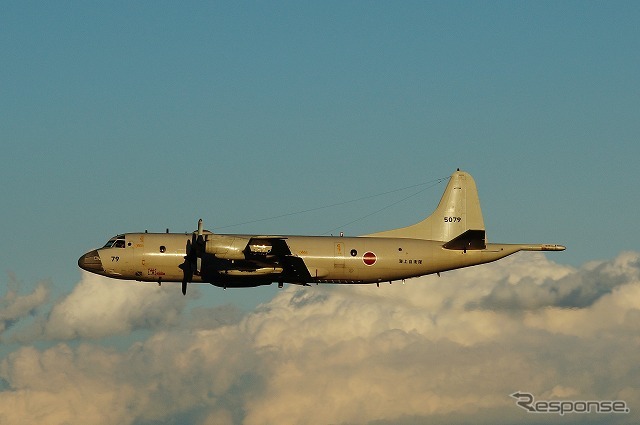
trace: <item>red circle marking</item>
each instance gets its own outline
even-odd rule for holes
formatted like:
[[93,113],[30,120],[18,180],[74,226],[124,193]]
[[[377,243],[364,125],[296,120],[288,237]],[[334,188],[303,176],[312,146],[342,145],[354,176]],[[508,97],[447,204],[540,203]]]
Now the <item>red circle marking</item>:
[[368,251],[363,256],[363,261],[365,265],[370,266],[374,265],[377,260],[377,259],[376,255],[372,252]]

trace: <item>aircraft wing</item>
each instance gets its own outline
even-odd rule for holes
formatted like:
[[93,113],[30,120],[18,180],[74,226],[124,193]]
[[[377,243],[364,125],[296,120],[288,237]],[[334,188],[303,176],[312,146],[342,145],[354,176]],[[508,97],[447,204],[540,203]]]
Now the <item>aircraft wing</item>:
[[251,238],[249,245],[260,246],[271,246],[270,255],[274,256],[276,261],[283,269],[282,277],[283,281],[290,283],[306,285],[313,280],[302,258],[293,255],[286,242],[286,238],[273,236],[258,236]]
[[291,255],[281,257],[280,261],[283,268],[283,280],[290,283],[308,286],[308,283],[312,281],[312,277],[309,272],[302,258]]

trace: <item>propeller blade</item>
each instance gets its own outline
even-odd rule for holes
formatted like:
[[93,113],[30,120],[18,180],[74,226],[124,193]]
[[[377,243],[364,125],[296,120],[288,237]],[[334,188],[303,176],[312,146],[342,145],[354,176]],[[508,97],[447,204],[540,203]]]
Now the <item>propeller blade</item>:
[[191,240],[187,240],[186,247],[186,254],[184,257],[184,262],[179,266],[183,271],[182,287],[182,291],[183,295],[186,295],[187,286],[188,282],[192,280],[193,276],[193,270],[192,263],[193,261],[192,256],[195,254],[193,244]]
[[[191,262],[188,255],[184,257],[185,262],[179,266],[183,271],[182,287],[182,291],[183,295],[187,295],[186,294],[187,283],[191,281],[193,277],[193,271],[192,267]],[[189,247],[189,240],[186,246]]]
[[199,218],[197,229],[197,238],[195,242],[195,260],[193,265],[195,270],[195,274],[199,276],[201,272],[202,256],[205,250],[205,241],[203,235],[203,220]]
[[186,249],[186,255],[184,256],[185,262],[179,267],[183,269],[182,290],[183,295],[186,295],[187,287],[188,283],[192,281],[194,274],[200,275],[202,256],[204,250],[203,223],[202,219],[199,219],[197,232],[193,233],[191,240],[187,240]]

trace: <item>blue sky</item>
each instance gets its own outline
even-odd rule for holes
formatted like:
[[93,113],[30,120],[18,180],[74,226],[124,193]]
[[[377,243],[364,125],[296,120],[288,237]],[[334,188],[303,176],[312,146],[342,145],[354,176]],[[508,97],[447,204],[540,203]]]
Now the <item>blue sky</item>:
[[[477,183],[490,242],[561,243],[569,249],[549,257],[568,268],[617,257],[621,252],[638,250],[640,197],[636,165],[640,152],[640,35],[638,2],[352,2],[120,2],[4,3],[0,15],[0,132],[3,147],[0,263],[5,283],[18,282],[18,294],[29,294],[43,280],[49,283],[51,303],[72,292],[81,279],[76,258],[116,234],[129,231],[192,231],[200,217],[210,229],[351,200],[448,176],[458,167],[472,173]],[[335,228],[356,235],[412,224],[432,212],[445,188],[443,183],[363,220],[356,220],[408,196],[405,191],[341,207],[229,228],[223,232],[283,234],[319,234]],[[213,306],[231,303],[245,312],[279,293],[275,287],[235,292],[203,287],[192,305]]]
[[[411,2],[233,3],[90,4],[69,2],[61,4],[7,4],[2,15],[1,124],[4,149],[2,220],[6,243],[2,245],[3,268],[28,281],[50,277],[62,286],[79,276],[74,264],[79,254],[122,231],[192,230],[199,216],[211,228],[344,201],[447,176],[458,166],[472,173],[477,180],[490,240],[508,242],[559,242],[570,248],[562,257],[573,265],[636,248],[637,232],[634,216],[640,197],[634,182],[634,160],[638,155],[639,114],[637,4],[584,2],[440,3]],[[387,205],[384,198],[375,203],[231,229],[225,231],[273,233],[322,233]],[[443,191],[439,187],[343,230],[352,235],[410,224],[429,213]]]

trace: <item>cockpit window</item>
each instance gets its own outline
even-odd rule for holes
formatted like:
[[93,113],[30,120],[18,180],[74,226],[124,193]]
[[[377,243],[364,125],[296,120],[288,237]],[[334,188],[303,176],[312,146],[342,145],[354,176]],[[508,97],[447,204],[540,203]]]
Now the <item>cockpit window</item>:
[[126,244],[125,241],[125,236],[123,235],[120,235],[113,237],[105,244],[103,248],[109,248],[113,247],[118,248],[124,248]]

